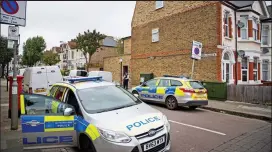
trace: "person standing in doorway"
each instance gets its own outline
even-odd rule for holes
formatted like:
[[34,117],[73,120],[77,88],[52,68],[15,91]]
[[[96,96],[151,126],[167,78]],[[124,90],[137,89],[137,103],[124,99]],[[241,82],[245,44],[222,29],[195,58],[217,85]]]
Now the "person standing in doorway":
[[123,87],[126,89],[128,89],[129,76],[128,73],[125,73],[123,77]]

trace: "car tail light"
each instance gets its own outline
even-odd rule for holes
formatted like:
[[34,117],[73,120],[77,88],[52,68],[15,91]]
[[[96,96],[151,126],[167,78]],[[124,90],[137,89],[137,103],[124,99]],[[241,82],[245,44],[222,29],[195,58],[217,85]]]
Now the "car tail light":
[[32,94],[32,87],[30,87],[29,90],[29,94]]
[[180,88],[178,88],[182,91],[188,93],[195,93],[195,90],[194,89]]

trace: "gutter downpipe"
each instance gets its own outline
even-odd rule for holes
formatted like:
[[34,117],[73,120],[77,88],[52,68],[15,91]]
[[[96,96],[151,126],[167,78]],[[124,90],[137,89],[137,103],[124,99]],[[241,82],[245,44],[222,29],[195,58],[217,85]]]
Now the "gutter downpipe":
[[234,9],[235,26],[235,54],[236,52],[235,57],[235,76],[236,74],[235,81],[235,85],[239,84],[238,83],[238,70],[237,67],[238,69],[237,64],[238,58],[237,43],[237,27],[238,29],[237,24],[237,20],[236,13],[237,9],[235,8]]

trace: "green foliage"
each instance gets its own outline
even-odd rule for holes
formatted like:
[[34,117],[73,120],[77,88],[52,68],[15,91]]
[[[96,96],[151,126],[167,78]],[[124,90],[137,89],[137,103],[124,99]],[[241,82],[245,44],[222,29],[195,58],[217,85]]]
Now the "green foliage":
[[37,37],[29,38],[28,38],[26,42],[23,45],[23,52],[22,63],[30,67],[34,66],[38,61],[41,61],[44,49],[46,48],[46,44],[44,38],[41,36],[35,36]]
[[8,42],[7,38],[1,36],[0,39],[0,64],[4,66],[9,62],[10,62],[13,56],[13,51],[12,49],[8,49],[7,46]]
[[117,46],[116,46],[118,54],[121,55],[125,54],[124,53],[124,44],[122,39],[120,38],[119,38],[114,39],[117,41]]
[[[79,33],[77,37],[73,40],[72,41],[76,42],[77,45],[76,46],[77,50],[81,50],[82,51],[84,56],[86,60],[86,63],[90,63],[91,57],[96,51],[97,49],[101,47],[101,40],[102,40],[107,36],[103,34],[102,34],[94,29],[91,33],[88,29],[86,32],[85,30],[83,34],[81,34]],[[87,55],[89,55],[89,62],[87,59]],[[87,64],[87,71],[89,67],[89,64]]]
[[43,52],[42,58],[42,62],[46,65],[50,65],[49,66],[57,64],[59,62],[60,62],[59,56],[58,54],[53,52],[54,51],[47,51]]

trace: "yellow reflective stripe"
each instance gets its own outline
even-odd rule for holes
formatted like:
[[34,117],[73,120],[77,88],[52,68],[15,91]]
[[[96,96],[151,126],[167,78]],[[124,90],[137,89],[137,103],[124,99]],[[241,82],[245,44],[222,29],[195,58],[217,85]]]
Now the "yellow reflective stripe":
[[180,87],[176,87],[175,90],[175,95],[180,96],[184,96],[184,92],[183,91],[178,88]]
[[158,79],[156,83],[156,86],[158,86],[160,81],[160,79]]
[[74,121],[74,116],[45,116],[44,120],[45,122],[49,122],[64,121]]
[[51,109],[53,113],[57,113],[58,107],[58,105],[61,103],[54,101],[52,101],[52,104]]
[[25,106],[24,95],[20,95],[20,104],[21,114],[25,114]]
[[91,124],[89,124],[86,129],[85,131],[93,141],[97,139],[99,136],[100,138],[100,135],[97,128],[93,125]]
[[157,87],[156,92],[158,94],[165,94],[165,87]]
[[63,100],[63,99],[67,90],[69,89],[65,88],[62,95],[61,100],[62,102]]
[[74,127],[69,127],[71,128],[54,128],[44,129],[44,132],[53,132],[66,131],[70,131],[74,130]]

